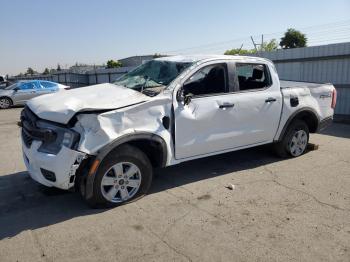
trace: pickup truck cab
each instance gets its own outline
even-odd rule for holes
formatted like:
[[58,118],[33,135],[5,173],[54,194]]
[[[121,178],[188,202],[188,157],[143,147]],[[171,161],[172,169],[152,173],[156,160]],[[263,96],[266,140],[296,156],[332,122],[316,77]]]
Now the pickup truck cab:
[[336,98],[335,88],[330,84],[322,84],[286,81],[280,81],[273,63],[263,58],[236,56],[175,56],[159,58],[148,62],[123,76],[112,84],[106,83],[34,98],[28,102],[21,115],[23,153],[24,161],[32,178],[43,185],[64,189],[77,188],[91,206],[117,205],[134,200],[144,195],[151,185],[153,169],[173,165],[190,160],[261,145],[273,143],[279,155],[286,157],[297,157],[305,152],[309,138],[309,133],[315,133],[332,121]]

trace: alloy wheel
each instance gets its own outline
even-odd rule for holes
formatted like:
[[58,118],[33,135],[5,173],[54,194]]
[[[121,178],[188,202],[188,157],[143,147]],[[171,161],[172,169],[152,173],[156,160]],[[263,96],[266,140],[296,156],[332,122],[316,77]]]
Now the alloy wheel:
[[303,130],[297,130],[292,137],[291,141],[289,143],[289,150],[292,155],[296,157],[297,156],[299,156],[303,154],[306,148],[308,140],[308,136],[306,132]]
[[101,181],[101,188],[102,194],[105,199],[113,203],[119,203],[124,202],[132,198],[138,191],[140,187],[141,183],[141,173],[139,168],[135,164],[128,162],[121,162],[112,166],[104,175]]
[[6,109],[4,108],[9,108],[11,104],[10,105],[10,101],[6,98],[1,98],[0,101],[0,108]]

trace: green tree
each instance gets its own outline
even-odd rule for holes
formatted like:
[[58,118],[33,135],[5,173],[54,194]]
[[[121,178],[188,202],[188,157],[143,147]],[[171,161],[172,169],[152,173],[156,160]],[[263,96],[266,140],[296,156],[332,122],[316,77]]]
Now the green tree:
[[115,68],[122,67],[122,63],[120,61],[108,60],[107,63],[107,68]]
[[50,74],[50,70],[47,68],[46,67],[43,73],[45,75],[46,75]]
[[281,38],[280,45],[283,49],[298,48],[307,46],[307,40],[306,35],[297,30],[293,29],[294,28],[289,28],[285,33],[284,37]]
[[33,68],[29,67],[28,68],[26,72],[26,75],[32,75],[36,73]]
[[57,64],[57,69],[55,70],[60,71],[61,71],[61,67],[60,64]]
[[254,49],[249,50],[245,49],[236,48],[234,49],[233,49],[225,51],[224,55],[245,55],[252,54],[256,53],[256,50]]
[[[227,55],[248,55],[257,53],[256,49],[247,49],[234,48],[234,49],[228,50],[223,54]],[[268,42],[264,42],[262,46],[258,51],[266,51],[268,52],[276,50],[278,48],[278,44],[276,40],[274,39],[273,39]]]
[[276,40],[277,39],[273,39],[268,42],[264,42],[262,48],[263,52],[264,51],[270,52],[276,50],[278,48],[278,44]]

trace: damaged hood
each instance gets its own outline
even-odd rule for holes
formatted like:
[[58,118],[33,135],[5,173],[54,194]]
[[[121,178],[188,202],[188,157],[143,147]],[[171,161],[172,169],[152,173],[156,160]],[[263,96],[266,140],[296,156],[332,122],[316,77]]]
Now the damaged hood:
[[67,124],[74,115],[79,112],[87,112],[97,110],[111,110],[120,108],[147,101],[151,98],[137,91],[112,84],[107,83],[105,84],[101,84],[63,91],[58,93],[41,96],[30,100],[26,105],[40,118],[58,123]]

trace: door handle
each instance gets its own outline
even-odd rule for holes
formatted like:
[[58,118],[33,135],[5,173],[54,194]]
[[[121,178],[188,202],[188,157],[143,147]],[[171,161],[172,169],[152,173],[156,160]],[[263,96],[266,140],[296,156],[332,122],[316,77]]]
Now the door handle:
[[36,93],[36,91],[32,91],[29,93]]
[[234,107],[234,104],[229,103],[225,103],[221,105],[219,105],[220,110],[221,109],[232,108]]
[[270,97],[266,99],[265,102],[266,103],[268,103],[278,101],[274,98]]

